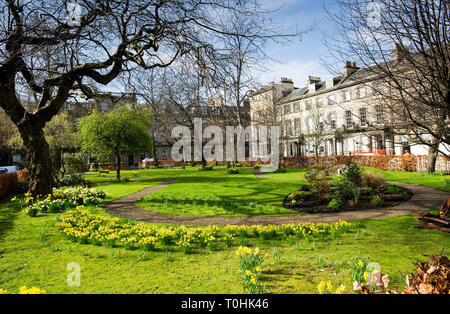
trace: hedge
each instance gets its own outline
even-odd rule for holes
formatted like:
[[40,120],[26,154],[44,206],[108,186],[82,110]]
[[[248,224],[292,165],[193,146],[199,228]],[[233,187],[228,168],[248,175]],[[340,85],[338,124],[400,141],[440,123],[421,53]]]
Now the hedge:
[[4,174],[0,174],[0,199],[2,199],[16,192],[18,180],[18,174],[16,173],[8,173]]

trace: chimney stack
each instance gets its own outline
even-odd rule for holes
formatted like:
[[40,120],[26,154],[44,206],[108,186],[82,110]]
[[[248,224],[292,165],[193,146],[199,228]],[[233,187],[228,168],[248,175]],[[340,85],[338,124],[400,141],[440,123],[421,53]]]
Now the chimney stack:
[[401,43],[395,43],[395,48],[393,51],[394,62],[395,61],[401,61],[406,55],[409,51],[407,47],[406,47]]
[[346,61],[345,63],[344,72],[345,76],[348,76],[352,74],[358,70],[359,69],[356,65],[356,62],[354,62]]
[[294,85],[293,80],[285,77],[281,77],[280,83],[283,91],[289,92],[293,90],[294,89]]
[[308,83],[308,85],[320,83],[321,82],[321,78],[319,77],[309,76]]

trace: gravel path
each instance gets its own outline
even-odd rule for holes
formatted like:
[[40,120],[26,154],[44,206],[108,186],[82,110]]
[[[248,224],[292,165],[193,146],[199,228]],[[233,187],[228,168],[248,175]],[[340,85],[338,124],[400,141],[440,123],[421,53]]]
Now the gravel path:
[[414,213],[435,210],[440,208],[444,200],[450,197],[450,192],[419,185],[402,183],[397,182],[394,184],[410,189],[414,194],[410,200],[393,207],[388,208],[330,213],[325,213],[272,217],[200,217],[169,215],[145,210],[135,205],[135,202],[145,196],[165,188],[177,182],[172,180],[156,179],[164,183],[159,185],[150,187],[133,194],[117,199],[109,203],[104,206],[105,211],[111,215],[138,221],[156,223],[184,225],[265,225],[272,224],[277,225],[284,224],[308,222],[316,223],[323,222],[329,223],[341,220],[349,221],[373,218],[377,219],[397,216],[408,215]]

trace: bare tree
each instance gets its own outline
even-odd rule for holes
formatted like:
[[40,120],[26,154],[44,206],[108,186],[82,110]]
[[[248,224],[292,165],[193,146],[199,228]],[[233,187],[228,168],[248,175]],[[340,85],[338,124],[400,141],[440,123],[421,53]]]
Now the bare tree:
[[315,108],[305,119],[305,129],[307,132],[305,135],[306,142],[311,145],[317,162],[319,162],[319,158],[321,151],[329,137],[329,131],[328,125],[324,119],[322,110],[319,108]]
[[219,77],[214,80],[223,90],[224,100],[225,104],[230,104],[236,106],[238,115],[238,119],[241,119],[241,108],[244,101],[249,97],[248,92],[258,84],[255,74],[258,71],[267,70],[263,64],[269,60],[277,61],[265,52],[265,46],[269,43],[273,44],[286,45],[290,44],[296,40],[301,40],[302,35],[310,30],[305,28],[302,32],[293,27],[287,29],[280,26],[271,19],[271,15],[276,11],[265,10],[263,6],[255,6],[252,14],[245,16],[235,14],[224,17],[225,32],[230,35],[222,37],[223,47],[219,52],[220,56],[216,60],[217,65],[215,74]]
[[[66,8],[66,1],[44,0],[29,1],[17,0],[3,0],[0,15],[0,105],[18,128],[30,157],[30,172],[31,176],[29,192],[34,196],[52,193],[51,167],[48,147],[42,129],[59,111],[70,95],[75,94],[94,97],[92,85],[108,85],[123,72],[139,68],[149,69],[168,66],[181,56],[200,49],[212,52],[217,34],[226,35],[217,17],[235,13],[245,15],[252,11],[254,1],[190,0],[160,0],[94,1],[87,0],[81,1],[75,15]],[[29,106],[23,97],[33,94],[35,106]]]
[[409,137],[411,141],[429,146],[429,158],[428,171],[433,173],[438,152],[448,156],[448,150],[440,148],[450,145],[450,123],[449,119],[450,109],[450,48],[449,44],[450,26],[450,3],[444,0],[336,0],[337,10],[329,10],[329,14],[336,24],[336,34],[333,40],[328,41],[329,50],[339,60],[353,60],[365,67],[368,75],[381,84],[377,91],[380,95],[379,104],[383,105],[386,117],[392,117],[386,120],[392,132]]

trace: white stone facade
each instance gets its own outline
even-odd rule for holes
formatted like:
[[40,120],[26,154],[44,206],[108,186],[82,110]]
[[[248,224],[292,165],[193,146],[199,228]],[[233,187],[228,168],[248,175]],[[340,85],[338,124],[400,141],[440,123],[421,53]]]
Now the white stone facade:
[[[382,155],[386,154],[397,155],[408,153],[425,156],[428,152],[428,146],[421,144],[412,143],[408,135],[401,135],[394,126],[407,123],[404,117],[398,116],[394,117],[385,108],[380,100],[379,90],[383,88],[383,84],[367,71],[357,68],[355,63],[347,62],[345,66],[345,74],[326,81],[311,76],[305,88],[294,88],[293,82],[283,77],[279,84],[272,83],[255,92],[251,92],[250,99],[252,125],[265,124],[271,123],[267,117],[272,113],[272,120],[282,127],[282,151],[286,157],[315,155],[318,147],[318,155],[324,156],[343,155]],[[321,125],[319,133],[317,125]]]

